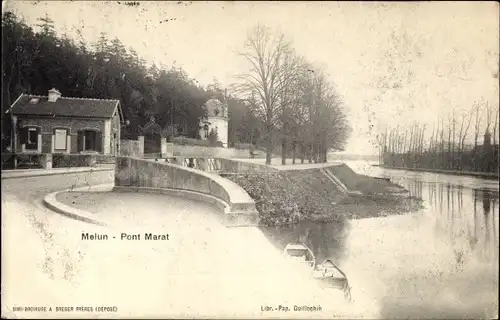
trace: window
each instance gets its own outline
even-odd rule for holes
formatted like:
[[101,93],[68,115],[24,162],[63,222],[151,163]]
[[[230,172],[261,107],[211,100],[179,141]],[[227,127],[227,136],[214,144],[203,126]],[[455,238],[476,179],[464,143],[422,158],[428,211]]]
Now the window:
[[84,150],[96,150],[96,131],[84,131]]
[[54,132],[54,150],[66,150],[67,148],[67,129],[55,129]]
[[91,130],[82,130],[84,131],[79,131],[78,136],[78,151],[95,151],[100,152],[101,150],[102,140],[101,142],[102,137],[100,132],[99,131]]
[[25,149],[28,150],[37,150],[38,148],[38,135],[39,129],[37,128],[29,127],[31,128],[26,128],[27,132],[26,131],[25,145]]
[[187,119],[185,117],[181,116],[177,119],[178,121],[178,129],[177,129],[179,134],[187,134]]

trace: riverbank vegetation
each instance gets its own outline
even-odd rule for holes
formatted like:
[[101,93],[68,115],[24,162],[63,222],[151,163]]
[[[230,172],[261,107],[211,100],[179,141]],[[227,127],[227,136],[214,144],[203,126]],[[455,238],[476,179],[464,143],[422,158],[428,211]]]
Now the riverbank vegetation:
[[250,34],[240,55],[251,66],[247,73],[239,75],[233,88],[228,92],[216,79],[210,84],[203,86],[181,68],[146,61],[132,48],[127,48],[119,38],[110,39],[104,32],[93,44],[83,37],[83,32],[73,25],[76,36],[58,32],[53,20],[46,14],[33,23],[29,25],[13,12],[6,11],[2,15],[2,153],[10,146],[11,122],[5,112],[21,94],[46,95],[48,90],[55,87],[66,97],[75,97],[105,99],[119,99],[128,125],[123,126],[122,139],[136,139],[139,127],[144,127],[153,116],[170,141],[180,134],[176,118],[182,116],[186,121],[188,130],[180,130],[185,137],[195,139],[199,138],[200,120],[206,115],[203,105],[209,98],[216,98],[227,103],[229,120],[228,127],[229,146],[245,143],[266,151],[269,163],[273,153],[281,153],[283,162],[288,158],[312,161],[326,161],[327,151],[332,148],[343,149],[349,133],[349,125],[340,99],[322,68],[315,67],[294,52],[291,43],[280,34],[274,34],[262,26],[256,27]]
[[82,32],[75,26],[77,37],[58,33],[55,25],[48,15],[39,18],[35,24],[26,24],[23,19],[12,12],[7,11],[2,14],[2,149],[3,153],[10,143],[11,121],[4,113],[21,94],[46,95],[48,90],[55,87],[66,97],[75,97],[120,100],[125,118],[129,124],[123,127],[122,139],[136,139],[139,126],[144,127],[153,115],[158,126],[166,129],[168,140],[179,135],[175,117],[182,115],[187,121],[187,131],[183,135],[194,140],[198,137],[200,119],[206,115],[202,105],[210,98],[227,99],[229,117],[229,142],[230,146],[236,143],[251,143],[258,144],[261,130],[260,121],[254,113],[242,101],[229,93],[225,96],[225,91],[216,80],[211,84],[203,86],[179,67],[151,63],[143,60],[133,48],[127,48],[119,38],[110,39],[105,33],[101,33],[99,39],[92,43],[82,37]]
[[[329,179],[318,169],[302,170],[279,171],[271,173],[229,174],[223,176],[239,185],[255,200],[257,209],[259,211],[261,224],[269,226],[290,224],[305,220],[324,222],[343,222],[348,219],[366,218],[408,213],[419,209],[422,201],[404,196],[379,196],[374,194],[383,193],[382,185],[372,184],[374,188],[372,194],[352,196],[346,195],[339,191]],[[385,185],[397,186],[387,181]],[[365,180],[374,179],[365,176]]]
[[499,109],[494,107],[487,102],[479,101],[459,117],[454,112],[446,119],[439,119],[437,125],[430,131],[423,125],[415,122],[411,128],[402,128],[398,126],[394,128],[387,128],[384,134],[380,136],[380,155],[379,162],[382,166],[400,168],[440,170],[447,171],[481,173],[498,173],[500,151],[498,138],[499,130]]

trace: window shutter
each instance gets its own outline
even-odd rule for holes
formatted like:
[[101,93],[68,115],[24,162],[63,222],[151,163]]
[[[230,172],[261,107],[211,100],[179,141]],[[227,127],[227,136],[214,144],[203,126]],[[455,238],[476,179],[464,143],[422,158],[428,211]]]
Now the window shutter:
[[96,151],[98,152],[102,152],[102,133],[99,131],[97,131],[96,134],[96,143],[95,141]]
[[84,132],[82,131],[78,131],[77,140],[77,151],[79,152],[83,151],[83,146]]
[[21,144],[26,144],[28,140],[28,132],[29,132],[27,127],[23,127],[25,128],[21,128],[21,132],[19,133],[21,133],[20,140]]
[[42,145],[41,147],[39,144],[39,136],[41,132],[41,128],[37,126],[36,131],[35,143],[37,150],[41,150]]

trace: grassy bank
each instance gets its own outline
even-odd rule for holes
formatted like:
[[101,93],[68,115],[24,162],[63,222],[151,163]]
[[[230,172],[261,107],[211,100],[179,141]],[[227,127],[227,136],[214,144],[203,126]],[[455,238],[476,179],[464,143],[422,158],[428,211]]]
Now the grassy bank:
[[386,194],[393,193],[399,191],[404,191],[404,189],[400,186],[389,181],[391,180],[374,178],[369,176],[363,175],[357,173],[348,166],[344,164],[335,166],[331,166],[326,169],[332,173],[350,190],[355,191],[359,191],[365,195]]
[[281,171],[273,173],[261,174],[231,174],[222,176],[240,185],[255,201],[257,209],[260,214],[261,224],[270,226],[294,223],[303,220],[324,221],[343,221],[347,219],[353,219],[384,216],[394,214],[401,214],[419,209],[420,201],[406,197],[388,196],[376,196],[375,193],[381,193],[385,190],[382,186],[395,185],[387,181],[363,176],[358,179],[365,180],[376,180],[370,186],[374,195],[349,196],[338,191],[331,181],[318,169],[309,169],[307,170]]

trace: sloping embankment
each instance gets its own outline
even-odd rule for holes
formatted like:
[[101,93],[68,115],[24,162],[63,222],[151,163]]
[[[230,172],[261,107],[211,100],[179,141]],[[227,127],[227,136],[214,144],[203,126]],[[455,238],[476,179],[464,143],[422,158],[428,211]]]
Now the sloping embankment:
[[333,166],[325,168],[346,186],[349,191],[358,191],[365,195],[370,195],[391,194],[405,192],[404,188],[385,179],[379,179],[357,173],[348,166],[344,164]]
[[301,220],[330,221],[339,221],[350,219],[374,217],[406,213],[417,209],[419,205],[415,200],[404,197],[389,196],[379,197],[375,195],[387,194],[398,186],[385,180],[359,175],[353,171],[348,166],[342,165],[337,167],[329,167],[337,173],[336,177],[351,191],[360,191],[360,195],[352,196],[343,192],[319,169],[292,170],[267,173],[257,173],[223,174],[224,177],[240,185],[255,201],[256,207],[259,213],[261,224],[272,225],[292,223]]

